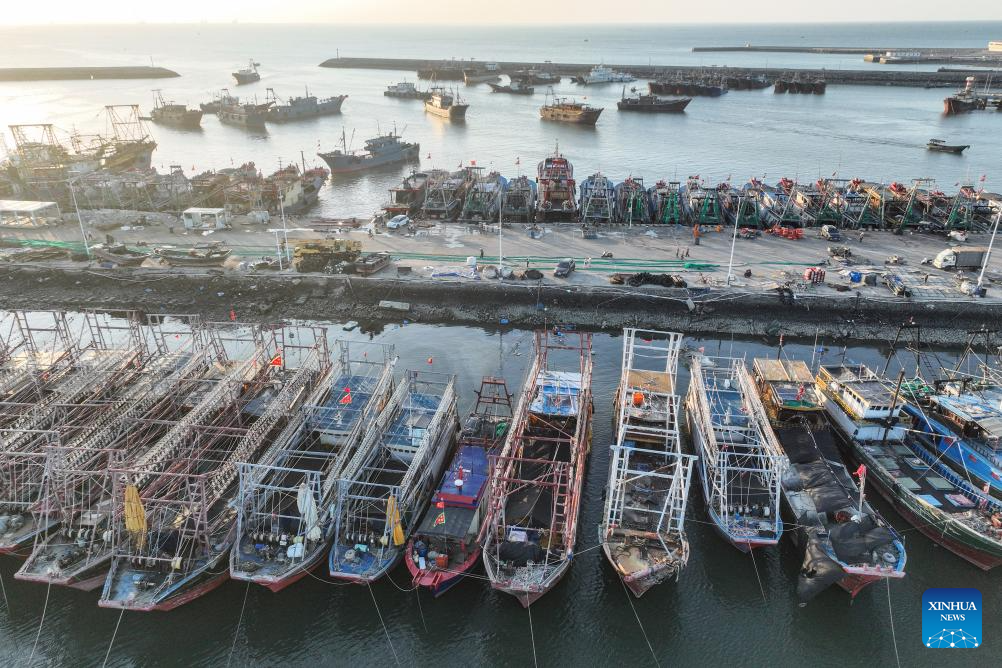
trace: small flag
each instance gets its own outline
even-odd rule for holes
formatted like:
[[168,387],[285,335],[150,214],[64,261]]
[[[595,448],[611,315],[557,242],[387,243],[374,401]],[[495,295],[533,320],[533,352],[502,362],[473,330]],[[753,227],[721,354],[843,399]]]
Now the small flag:
[[427,360],[427,364],[432,365],[433,363],[433,357],[429,357]]
[[862,480],[865,477],[867,470],[866,466],[864,464],[860,464],[860,465],[854,473],[854,475],[858,477]]
[[803,384],[799,386],[798,391],[796,396],[796,400],[799,401],[803,398],[806,389],[804,385]]
[[236,316],[235,311],[232,307],[229,312],[229,316],[231,321],[236,321]]
[[270,366],[277,367],[283,366],[282,365],[282,359],[281,355],[275,355],[270,362]]
[[445,502],[443,501],[438,501],[435,505],[436,507],[440,509],[444,509],[445,507]]
[[446,520],[445,512],[443,510],[436,518],[433,526],[438,526],[444,524]]
[[344,394],[339,403],[343,405],[351,404],[352,400],[350,387],[344,387]]
[[476,166],[476,160],[471,160],[470,163],[471,166]]

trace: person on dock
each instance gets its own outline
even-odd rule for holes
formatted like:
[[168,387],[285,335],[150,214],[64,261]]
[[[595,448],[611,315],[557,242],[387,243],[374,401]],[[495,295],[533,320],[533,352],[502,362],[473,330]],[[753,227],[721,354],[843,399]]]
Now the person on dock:
[[864,239],[865,233],[862,229],[859,233],[858,238],[859,243],[862,244]]
[[701,233],[699,225],[694,225],[692,229],[693,241],[693,245],[700,245],[700,239]]

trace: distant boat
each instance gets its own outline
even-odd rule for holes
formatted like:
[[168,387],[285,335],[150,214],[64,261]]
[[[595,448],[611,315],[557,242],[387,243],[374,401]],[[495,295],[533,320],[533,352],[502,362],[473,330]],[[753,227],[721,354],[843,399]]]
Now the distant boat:
[[442,87],[433,87],[431,90],[431,95],[429,99],[425,101],[425,111],[450,120],[465,120],[467,110],[469,106],[456,93],[447,93]]
[[626,83],[636,81],[636,78],[631,75],[624,73],[615,71],[608,67],[603,65],[596,65],[585,75],[575,77],[571,80],[578,84],[587,85],[610,83]]
[[131,250],[123,244],[98,244],[90,247],[90,250],[93,255],[104,261],[113,263],[120,266],[137,266],[142,264],[151,254],[147,252],[143,252]]
[[947,153],[960,154],[970,147],[970,145],[947,145],[943,139],[930,139],[927,145],[927,150]]
[[540,117],[544,120],[594,126],[602,112],[603,108],[594,107],[565,98],[553,97],[551,102],[548,97],[553,94],[551,88],[547,95],[548,99],[540,109]]
[[259,81],[261,78],[257,68],[260,64],[251,60],[246,68],[242,68],[231,74],[236,79],[237,85],[243,85]]
[[667,98],[654,95],[638,95],[634,97],[626,97],[624,88],[623,95],[617,106],[620,111],[633,111],[653,113],[682,113],[693,99],[689,97],[675,98]]
[[530,95],[534,94],[535,90],[532,85],[527,84],[522,80],[514,78],[513,77],[509,85],[487,82],[492,91],[496,93],[506,93],[520,95]]
[[219,93],[215,95],[212,101],[207,103],[201,103],[199,106],[203,113],[208,114],[216,114],[224,106],[231,106],[239,104],[239,98],[230,94],[228,89],[224,88]]
[[500,75],[496,63],[488,63],[485,69],[463,69],[463,79],[466,85],[474,85],[480,83],[500,81]]
[[383,91],[384,96],[405,99],[429,100],[431,96],[431,92],[418,90],[413,83],[405,81],[390,85]]
[[342,134],[340,150],[318,153],[319,157],[327,164],[333,174],[359,172],[385,165],[420,159],[420,144],[414,143],[402,142],[395,130],[364,141],[364,150],[360,152],[349,150],[344,132]]
[[250,128],[264,129],[267,118],[267,112],[272,103],[271,101],[261,104],[222,103],[216,112],[217,117],[220,122]]
[[184,105],[165,101],[160,90],[155,90],[154,107],[150,114],[150,118],[153,122],[185,128],[192,129],[200,127],[200,123],[204,112],[200,109],[189,109]]
[[275,103],[266,110],[266,120],[270,122],[282,122],[313,118],[341,113],[342,104],[348,95],[338,95],[322,99],[310,94],[307,87],[305,96],[289,98],[285,103],[281,102],[272,88],[267,88],[268,100]]

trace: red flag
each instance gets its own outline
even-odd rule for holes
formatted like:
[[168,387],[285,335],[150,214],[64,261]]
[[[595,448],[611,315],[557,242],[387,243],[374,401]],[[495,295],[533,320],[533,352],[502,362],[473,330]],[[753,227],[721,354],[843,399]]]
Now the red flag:
[[350,388],[346,387],[344,390],[344,394],[339,403],[343,405],[351,404],[352,400]]
[[464,470],[462,466],[460,466],[457,471],[457,479],[461,481],[464,479]]
[[283,366],[282,365],[282,358],[280,354],[274,357],[270,362],[270,366],[277,367]]
[[430,365],[434,364],[433,363],[433,357],[429,357],[427,360],[427,363]]
[[476,160],[471,160],[470,163],[471,166],[476,166]]
[[860,464],[859,468],[853,474],[862,479],[865,477],[867,470],[866,466],[864,464]]
[[445,523],[446,521],[446,517],[444,512],[441,512],[436,518],[434,522],[434,526],[438,526]]
[[796,396],[796,400],[799,401],[803,398],[806,389],[804,385],[800,385]]
[[438,501],[435,505],[436,505],[436,507],[441,509],[445,508],[445,502],[443,501]]
[[235,310],[231,307],[229,314],[230,320],[232,321],[236,321],[236,317]]

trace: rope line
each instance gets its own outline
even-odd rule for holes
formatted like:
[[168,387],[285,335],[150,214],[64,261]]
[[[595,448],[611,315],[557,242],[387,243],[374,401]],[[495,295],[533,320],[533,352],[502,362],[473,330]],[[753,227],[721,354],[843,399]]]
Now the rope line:
[[895,653],[896,663],[899,668],[901,667],[896,638],[895,628],[894,626],[893,611],[891,606],[890,583],[890,578],[885,578],[885,582],[887,585],[887,594],[889,610],[890,624],[892,635],[892,639]]
[[115,642],[122,619],[124,617],[125,607],[122,608],[111,639],[102,664],[102,668],[106,667],[113,647]]
[[527,605],[525,606],[528,613],[530,636],[530,645],[532,650],[534,666],[538,668],[538,662],[535,645],[533,625],[531,611],[531,605],[528,601],[528,595],[526,595],[526,599]]
[[371,582],[367,581],[366,583],[371,597],[388,643],[391,649],[396,665],[400,665],[399,659],[396,652],[386,625],[371,587]]
[[764,604],[768,602],[767,601],[762,581],[757,567],[757,563],[755,559],[754,552],[754,548],[749,545],[749,551],[760,590]]
[[39,625],[28,663],[29,665],[33,662],[33,658],[37,649],[45,618],[51,589],[51,580],[47,584],[45,601],[44,602],[43,609]]
[[619,578],[625,594],[639,626],[645,641],[650,651],[655,664],[659,668],[661,666],[650,640],[633,602],[630,593],[622,579],[623,578]]
[[245,592],[238,620],[226,665],[230,666],[233,655],[234,654],[243,618],[251,582],[248,580],[246,584]]

